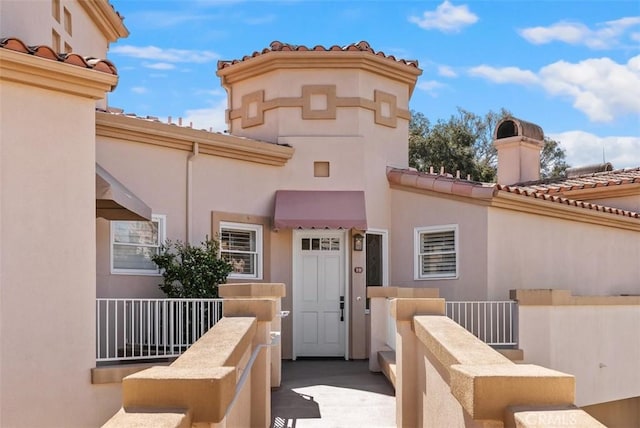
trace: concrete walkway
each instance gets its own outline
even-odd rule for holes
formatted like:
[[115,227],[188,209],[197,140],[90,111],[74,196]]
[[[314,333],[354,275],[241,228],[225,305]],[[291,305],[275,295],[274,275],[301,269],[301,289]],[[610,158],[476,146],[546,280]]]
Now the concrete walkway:
[[296,361],[283,361],[281,387],[272,390],[272,428],[303,428],[312,427],[335,428],[375,427],[386,428],[395,427],[395,391],[383,374],[369,372],[367,360],[349,361],[334,359],[300,359]]

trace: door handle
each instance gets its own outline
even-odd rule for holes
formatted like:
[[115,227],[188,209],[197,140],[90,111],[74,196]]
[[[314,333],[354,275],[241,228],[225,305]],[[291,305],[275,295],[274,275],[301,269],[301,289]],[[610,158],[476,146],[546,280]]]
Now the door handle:
[[340,296],[340,301],[339,306],[341,314],[340,317],[340,321],[343,322],[344,320],[344,307],[345,303],[344,300],[344,296]]

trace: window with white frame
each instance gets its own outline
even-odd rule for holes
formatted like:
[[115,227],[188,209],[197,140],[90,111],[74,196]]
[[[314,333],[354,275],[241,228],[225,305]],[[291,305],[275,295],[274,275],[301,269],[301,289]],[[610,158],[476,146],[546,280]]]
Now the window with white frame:
[[262,225],[246,224],[242,223],[220,222],[220,245],[221,257],[232,265],[232,270],[229,276],[231,278],[241,278],[262,279],[262,238],[263,230]]
[[165,240],[165,229],[166,215],[153,215],[151,221],[111,221],[111,272],[119,274],[150,275],[159,275],[159,270],[156,264],[151,260],[152,256],[158,253],[160,247]]
[[414,276],[416,280],[425,279],[454,279],[458,277],[458,225],[446,225],[440,226],[415,228],[414,242],[415,246],[415,269]]

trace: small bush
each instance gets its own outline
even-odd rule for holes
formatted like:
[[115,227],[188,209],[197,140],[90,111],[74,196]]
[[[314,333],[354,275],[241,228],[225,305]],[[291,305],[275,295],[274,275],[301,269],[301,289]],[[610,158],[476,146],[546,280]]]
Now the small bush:
[[219,256],[219,246],[218,241],[209,238],[199,246],[195,246],[179,241],[166,241],[162,246],[158,254],[152,257],[153,262],[160,268],[164,279],[159,286],[164,293],[170,298],[218,298],[218,285],[226,282],[227,278],[233,267]]

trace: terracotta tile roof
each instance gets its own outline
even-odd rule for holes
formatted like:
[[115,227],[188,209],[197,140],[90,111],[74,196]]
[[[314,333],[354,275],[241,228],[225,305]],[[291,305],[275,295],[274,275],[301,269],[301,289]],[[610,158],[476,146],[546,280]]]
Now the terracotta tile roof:
[[529,189],[525,187],[510,186],[498,185],[495,186],[499,190],[536,199],[587,209],[633,218],[640,219],[640,213],[601,205],[550,194],[544,192],[540,192],[534,189]]
[[393,184],[442,193],[462,196],[474,198],[489,199],[493,197],[496,192],[495,185],[456,178],[448,174],[435,174],[419,172],[414,170],[405,169],[387,168],[387,176],[389,183]]
[[277,41],[273,41],[268,48],[266,48],[261,51],[257,51],[250,55],[246,55],[240,59],[230,60],[219,60],[217,66],[219,70],[250,59],[259,56],[275,52],[298,51],[296,52],[307,51],[318,51],[322,52],[337,51],[349,52],[354,51],[367,52],[380,57],[392,60],[411,67],[418,68],[418,60],[412,60],[398,59],[392,55],[387,55],[381,51],[374,51],[366,41],[362,41],[358,43],[353,43],[343,47],[336,45],[328,47],[317,45],[313,47],[309,47],[302,45],[295,45],[284,43]]
[[[551,194],[544,191],[539,191],[535,188],[518,185],[507,186],[498,184],[477,182],[456,178],[448,174],[433,174],[418,172],[414,170],[390,168],[386,171],[389,183],[403,186],[466,197],[485,199],[493,198],[501,191],[533,199],[611,214],[640,220],[640,213],[586,202]],[[640,168],[628,170],[613,171],[608,174],[618,174],[606,180],[601,177],[593,178],[605,173],[593,174],[592,178],[595,182],[589,180],[584,176],[577,178],[571,179],[572,186],[588,186],[595,187],[599,185],[612,185],[628,183],[640,183]],[[577,179],[583,181],[573,183]],[[557,180],[561,182],[570,180]]]
[[548,179],[505,186],[500,186],[502,190],[511,191],[511,188],[516,188],[530,193],[549,194],[560,194],[571,191],[623,185],[629,184],[640,183],[640,167],[635,168],[624,169],[586,174],[568,178]]
[[117,69],[110,61],[103,59],[99,59],[88,57],[83,57],[77,54],[71,53],[65,54],[61,53],[57,53],[50,47],[42,45],[32,46],[28,46],[18,38],[0,38],[0,48],[6,49],[31,55],[84,68],[86,68],[114,75],[117,75]]

